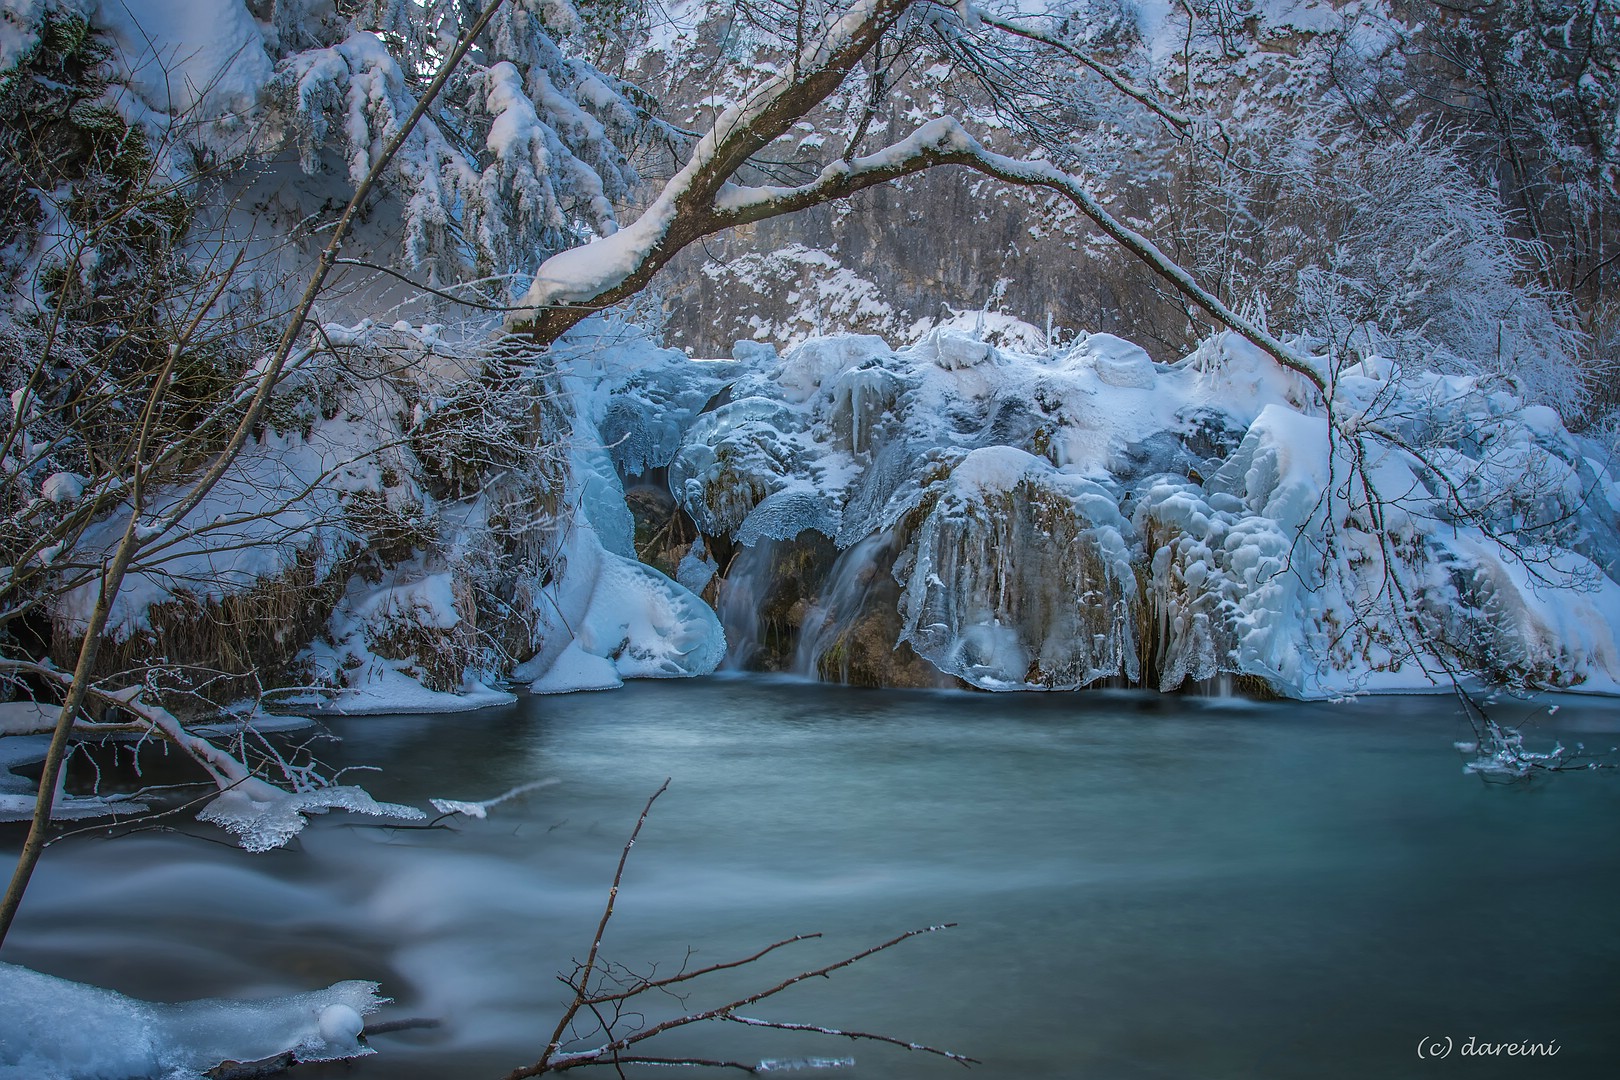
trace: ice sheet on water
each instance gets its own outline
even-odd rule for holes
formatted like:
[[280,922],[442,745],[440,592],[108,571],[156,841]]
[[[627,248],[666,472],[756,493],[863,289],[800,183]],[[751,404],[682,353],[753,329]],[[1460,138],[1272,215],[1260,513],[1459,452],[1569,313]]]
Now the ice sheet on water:
[[[49,731],[56,719],[57,707],[35,702],[10,702],[0,704],[0,821],[30,821],[36,808],[37,781],[15,773],[12,768],[45,760],[50,736],[25,732]],[[146,812],[148,805],[124,796],[67,795],[59,782],[52,813],[55,820],[80,819]]]
[[543,694],[615,689],[623,685],[623,680],[612,660],[590,652],[576,639],[570,642],[542,674],[531,681],[530,691]]
[[201,1000],[174,1004],[153,1003],[0,962],[0,1080],[83,1080],[88,1077],[199,1080],[206,1071],[225,1061],[255,1062],[289,1052],[305,1062],[350,1058],[374,1052],[360,1042],[358,1020],[386,1003],[374,982],[344,981],[324,990],[258,1001]]

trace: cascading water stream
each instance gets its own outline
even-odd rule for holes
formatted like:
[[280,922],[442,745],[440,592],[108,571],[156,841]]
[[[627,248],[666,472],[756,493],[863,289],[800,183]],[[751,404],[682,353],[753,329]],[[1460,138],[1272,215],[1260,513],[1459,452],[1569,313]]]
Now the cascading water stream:
[[721,671],[745,671],[762,649],[763,605],[770,582],[778,541],[763,538],[755,545],[741,547],[734,556],[720,585],[717,611],[726,635],[727,652],[719,667]]
[[811,678],[842,682],[849,682],[847,660],[840,664],[837,679],[821,669],[822,658],[861,612],[876,575],[882,573],[893,538],[892,531],[883,531],[864,538],[840,554],[817,597],[804,618],[794,658],[793,672]]

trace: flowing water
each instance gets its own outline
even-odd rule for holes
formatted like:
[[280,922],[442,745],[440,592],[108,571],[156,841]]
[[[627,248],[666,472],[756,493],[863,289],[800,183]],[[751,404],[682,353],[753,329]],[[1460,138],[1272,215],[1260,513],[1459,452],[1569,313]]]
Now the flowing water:
[[[872,591],[873,577],[886,572],[883,561],[892,566],[893,533],[886,530],[864,538],[840,553],[825,582],[818,591],[818,602],[809,608],[799,632],[793,667],[795,673],[813,679],[819,677],[822,657],[837,638],[861,611]],[[830,681],[848,682],[847,661],[844,670],[827,673]]]
[[[317,819],[292,850],[253,857],[190,832],[78,837],[49,848],[6,952],[8,960],[153,999],[284,993],[347,978],[376,978],[397,1001],[388,1015],[438,1017],[438,1029],[377,1036],[379,1054],[350,1067],[309,1067],[298,1075],[381,1080],[492,1078],[538,1054],[567,995],[554,976],[586,952],[619,851],[646,797],[672,777],[634,848],[603,955],[644,974],[735,957],[797,932],[824,932],[677,1001],[650,1002],[647,1017],[710,1006],[921,925],[959,923],[750,1008],[751,1015],[890,1033],[980,1057],[979,1078],[1610,1077],[1620,1065],[1620,774],[1578,774],[1502,789],[1464,776],[1452,741],[1465,736],[1449,699],[1367,699],[1342,706],[1250,703],[1116,693],[1021,695],[871,691],[756,679],[712,679],[549,698],[462,716],[347,719],[330,723],[344,741],[323,751],[329,763],[380,767],[351,777],[389,800],[482,799],[537,777],[558,781],[447,829],[390,829],[338,815]],[[854,1077],[903,1079],[958,1076],[958,1065],[890,1048],[719,1025],[680,1031],[661,1052],[745,1059],[854,1055]],[[1568,702],[1544,731],[1605,746],[1620,741],[1612,702]],[[1555,1058],[1462,1057],[1466,1039],[1557,1044]],[[1454,1040],[1449,1061],[1417,1060],[1423,1038]]]
[[745,671],[761,650],[763,623],[761,606],[772,571],[773,560],[780,541],[763,539],[753,546],[744,546],[738,551],[721,583],[717,613],[725,630],[727,651],[720,667],[725,672]]

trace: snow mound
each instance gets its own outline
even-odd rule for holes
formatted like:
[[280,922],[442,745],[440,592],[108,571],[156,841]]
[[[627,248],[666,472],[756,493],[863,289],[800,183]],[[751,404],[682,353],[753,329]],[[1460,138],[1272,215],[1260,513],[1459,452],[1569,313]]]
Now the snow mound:
[[200,1080],[207,1071],[226,1061],[255,1062],[291,1053],[298,1062],[339,1060],[374,1053],[359,1040],[362,1019],[385,1003],[374,982],[341,982],[324,990],[259,1001],[200,1000],[170,1005],[149,1002],[0,962],[0,1078],[7,1080],[74,1080],[137,1077],[165,1080]]
[[949,371],[962,370],[992,361],[997,352],[985,342],[969,335],[948,329],[936,329],[929,332],[920,343],[913,347],[914,354],[931,360],[940,367]]
[[1156,376],[1150,357],[1141,347],[1111,334],[1090,334],[1078,345],[1072,355],[1088,357],[1095,366],[1098,378],[1109,385],[1122,388],[1153,389]]
[[567,644],[550,654],[544,652],[514,671],[514,678],[529,680],[533,692],[554,693],[614,688],[627,678],[667,678],[706,674],[713,671],[725,654],[725,635],[713,611],[693,593],[648,566],[604,549],[588,522],[578,521],[566,555],[570,573],[552,593],[555,628],[567,632],[553,636]]

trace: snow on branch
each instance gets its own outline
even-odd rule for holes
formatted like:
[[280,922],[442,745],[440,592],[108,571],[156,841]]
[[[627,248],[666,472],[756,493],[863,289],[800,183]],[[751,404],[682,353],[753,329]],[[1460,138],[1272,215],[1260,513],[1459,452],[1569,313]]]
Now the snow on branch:
[[[359,787],[328,783],[309,770],[285,768],[290,790],[261,778],[246,763],[209,740],[191,732],[171,711],[144,698],[142,685],[114,691],[91,685],[85,693],[98,707],[118,710],[130,719],[122,722],[103,722],[75,719],[73,732],[86,737],[129,736],[158,739],[175,747],[202,767],[220,793],[197,816],[232,832],[246,851],[261,852],[283,846],[307,825],[306,816],[336,809],[376,816],[418,821],[426,816],[420,809],[402,804],[380,803]],[[48,664],[12,660],[3,665],[7,674],[25,674],[67,688],[74,676]],[[0,729],[4,734],[51,730],[58,707],[29,702],[33,707],[13,731]]]
[[976,7],[974,13],[980,23],[1001,32],[1056,49],[1105,80],[1117,90],[1147,108],[1162,119],[1182,138],[1190,135],[1194,126],[1193,117],[1168,105],[1150,90],[1135,84],[1115,69],[1069,43],[1043,31],[1019,24]]
[[[680,248],[702,236],[841,199],[868,188],[943,165],[961,165],[1010,184],[1050,190],[1064,197],[1102,230],[1219,323],[1248,339],[1286,368],[1304,376],[1325,393],[1329,378],[1309,359],[1286,346],[1258,324],[1232,310],[1150,240],[1114,217],[1078,179],[1044,160],[1018,159],[987,150],[952,116],[930,120],[903,139],[872,154],[829,163],[813,181],[797,187],[739,186],[728,182],[742,161],[721,172],[725,159],[713,149],[723,124],[741,124],[744,105],[724,113],[693,158],[640,220],[616,235],[553,257],[544,264],[524,304],[535,305],[513,328],[549,341],[592,310],[618,302],[641,288]],[[691,207],[694,192],[714,187],[708,203]],[[785,77],[776,78],[776,86],[786,87]],[[785,101],[783,92],[770,100]]]
[[713,199],[723,186],[750,159],[828,97],[909,7],[913,0],[862,0],[848,7],[800,50],[783,72],[772,76],[736,103],[723,110],[682,167],[635,222],[613,234],[550,257],[540,267],[511,327],[548,344],[590,312],[607,307],[638,292],[666,262],[690,243],[715,231]]

